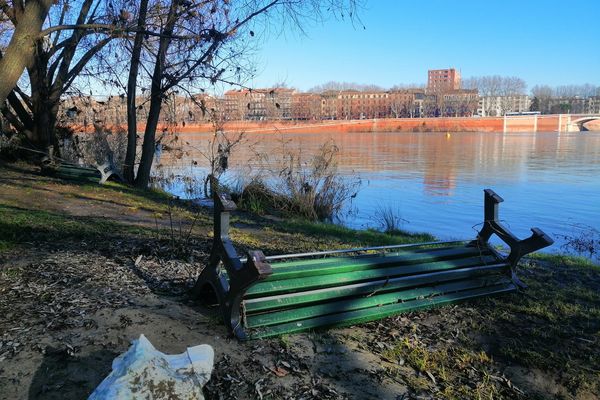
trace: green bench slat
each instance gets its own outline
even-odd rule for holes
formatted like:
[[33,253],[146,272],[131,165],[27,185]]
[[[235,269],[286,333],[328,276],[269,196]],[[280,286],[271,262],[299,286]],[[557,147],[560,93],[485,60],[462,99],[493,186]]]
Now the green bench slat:
[[485,275],[502,273],[509,267],[505,264],[498,264],[491,266],[466,268],[386,279],[380,279],[373,281],[299,292],[243,300],[243,306],[247,314],[263,311],[307,304],[330,300],[377,293],[383,293],[401,289],[405,289],[419,286],[475,277]]
[[375,320],[395,315],[404,312],[413,311],[427,308],[455,303],[464,300],[489,295],[499,294],[516,290],[516,286],[512,283],[457,292],[426,299],[421,299],[358,310],[323,316],[273,326],[266,328],[259,328],[249,334],[251,338],[265,338],[285,334],[293,333],[325,326],[346,326]]
[[87,180],[99,180],[101,175],[99,171],[92,169],[73,166],[66,165],[62,165],[57,169],[56,176],[62,179]]
[[397,276],[447,270],[482,265],[490,265],[498,262],[498,258],[494,255],[481,257],[473,257],[461,259],[417,264],[402,266],[396,266],[385,268],[377,268],[334,274],[311,276],[281,280],[267,281],[261,281],[250,287],[247,291],[245,297],[248,298],[254,298],[268,294],[272,295],[276,294],[302,291],[333,286],[337,286],[350,283],[385,278],[391,278]]
[[459,248],[436,250],[432,249],[425,253],[403,252],[402,253],[396,252],[391,254],[350,257],[336,257],[289,262],[290,263],[275,263],[271,265],[273,271],[272,275],[265,278],[263,282],[311,276],[342,273],[369,269],[395,265],[396,266],[438,261],[492,254],[488,249],[479,249],[472,247],[466,247],[462,246]]
[[337,301],[331,301],[315,305],[253,315],[247,315],[245,319],[245,327],[252,328],[275,325],[309,318],[317,316],[322,316],[386,305],[404,301],[478,288],[502,284],[507,284],[512,281],[505,275],[495,275],[481,278],[470,279],[430,286],[398,291],[365,297],[360,297]]
[[319,265],[323,264],[334,263],[340,260],[370,258],[375,258],[388,257],[400,255],[419,254],[425,251],[430,252],[439,251],[470,250],[474,249],[474,247],[467,247],[465,242],[460,242],[452,246],[428,248],[422,248],[412,247],[408,248],[392,249],[386,252],[384,251],[350,255],[326,255],[321,258],[308,258],[304,257],[300,258],[293,258],[288,261],[279,261],[271,262],[270,265],[275,269],[287,267],[307,265]]

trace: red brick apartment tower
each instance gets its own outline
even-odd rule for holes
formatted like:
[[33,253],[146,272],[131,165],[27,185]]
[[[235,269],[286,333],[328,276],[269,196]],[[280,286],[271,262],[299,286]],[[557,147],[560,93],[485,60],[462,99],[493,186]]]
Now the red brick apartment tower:
[[428,83],[427,88],[429,92],[436,93],[444,92],[452,90],[456,90],[460,89],[461,85],[461,81],[460,72],[453,68],[448,69],[432,70],[428,70]]

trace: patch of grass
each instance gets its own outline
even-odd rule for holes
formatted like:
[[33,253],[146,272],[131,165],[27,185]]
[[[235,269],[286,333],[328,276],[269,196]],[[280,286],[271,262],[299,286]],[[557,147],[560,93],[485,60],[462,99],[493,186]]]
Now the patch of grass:
[[392,234],[384,233],[373,230],[357,230],[334,224],[307,221],[303,220],[290,220],[278,224],[278,228],[307,235],[319,237],[329,237],[349,245],[370,246],[375,246],[427,242],[434,241],[435,237],[426,233],[409,233],[401,231],[396,234]]
[[331,141],[324,143],[314,155],[307,160],[300,151],[291,150],[282,140],[281,154],[274,153],[264,156],[266,160],[269,156],[274,163],[264,169],[269,172],[267,181],[257,175],[244,186],[239,183],[235,197],[241,198],[240,205],[247,210],[260,213],[265,210],[270,213],[291,218],[302,218],[315,221],[330,221],[343,213],[360,188],[361,182],[358,177],[351,178],[342,176],[338,170],[339,148]]
[[11,250],[15,247],[14,243],[9,242],[4,240],[0,240],[0,253],[7,252]]
[[250,196],[246,199],[244,199],[243,207],[248,211],[254,214],[260,215],[264,215],[266,212],[265,204],[259,199],[255,197]]
[[[386,359],[401,365],[390,367],[391,376],[406,383],[414,392],[424,391],[436,398],[453,399],[506,398],[546,398],[557,390],[564,396],[583,398],[590,394],[600,393],[600,353],[597,349],[600,338],[600,270],[586,259],[561,255],[536,255],[533,259],[525,260],[519,268],[519,275],[528,286],[526,290],[502,296],[479,299],[472,302],[467,312],[460,306],[448,313],[448,325],[467,333],[453,337],[452,341],[444,341],[439,332],[429,330],[428,326],[419,325],[419,330],[411,332],[406,326],[404,339],[392,341],[382,354]],[[506,366],[521,367],[534,373],[535,378],[519,377],[518,390],[501,374]],[[552,388],[538,393],[539,387],[528,382],[550,379]],[[428,374],[435,378],[435,384]]]
[[0,270],[0,276],[10,281],[13,281],[18,279],[21,275],[23,271],[21,269],[17,268],[7,268]]
[[549,263],[555,266],[559,266],[573,268],[591,268],[600,269],[600,265],[596,264],[590,259],[585,257],[561,254],[534,253],[529,258]]
[[285,334],[282,335],[278,337],[279,343],[281,347],[287,350],[291,348],[292,344],[292,342],[290,339],[289,335]]
[[383,206],[379,205],[376,209],[372,217],[372,218],[382,230],[384,232],[390,234],[395,234],[402,233],[401,226],[404,223],[408,221],[400,217],[400,213],[398,209],[390,205]]
[[408,387],[417,392],[429,390],[431,387],[432,382],[427,378],[423,376],[418,374],[408,375],[403,377],[402,380],[406,383]]
[[80,240],[92,239],[100,241],[102,237],[111,236],[117,234],[144,235],[148,234],[146,230],[134,226],[121,224],[103,218],[81,217],[75,217],[46,211],[23,209],[4,205],[0,205],[0,235],[3,239],[4,247],[8,248],[24,241],[55,241],[75,239]]
[[264,246],[264,242],[262,241],[254,235],[244,231],[235,228],[231,228],[230,232],[233,239],[238,243],[247,248],[256,249],[260,248]]
[[484,316],[481,328],[496,340],[498,356],[512,363],[551,372],[559,377],[562,384],[575,394],[588,390],[600,391],[600,353],[596,350],[600,339],[600,269],[588,260],[580,257],[540,254],[533,257],[536,261],[525,263],[520,274],[529,287],[524,292],[484,300],[490,306],[479,309]]
[[[208,216],[189,204],[175,199],[168,193],[158,190],[142,190],[114,182],[100,185],[95,181],[50,178],[37,175],[32,171],[17,171],[9,165],[0,165],[0,169],[10,178],[9,185],[11,189],[8,196],[0,198],[0,252],[9,251],[16,243],[70,240],[100,241],[128,236],[138,236],[150,238],[176,238],[186,236],[190,225],[197,230],[211,223]],[[110,214],[110,208],[115,209],[111,218],[71,216],[69,212],[55,211],[62,208],[62,202],[71,207],[105,207]],[[149,211],[151,215],[144,228],[120,222],[120,214],[136,215],[140,210]],[[58,207],[46,207],[49,198],[58,200]],[[18,201],[18,196],[26,196],[28,201],[24,203]],[[164,221],[165,216],[172,222],[173,230]],[[155,223],[154,219],[162,219],[161,224]],[[143,214],[140,220],[144,221]]]
[[115,182],[108,182],[104,185],[90,184],[78,185],[76,197],[87,198],[91,200],[106,201],[111,201],[130,208],[141,209],[151,212],[163,212],[167,211],[169,204],[173,199],[173,195],[158,189],[142,190]]
[[476,351],[458,346],[444,346],[429,348],[423,343],[416,339],[403,338],[390,349],[384,351],[383,356],[391,360],[398,361],[402,360],[416,371],[418,375],[404,374],[396,372],[413,390],[422,391],[426,390],[436,392],[437,396],[447,399],[470,399],[497,398],[504,389],[497,383],[489,378],[492,365],[492,359],[488,354],[482,351]]

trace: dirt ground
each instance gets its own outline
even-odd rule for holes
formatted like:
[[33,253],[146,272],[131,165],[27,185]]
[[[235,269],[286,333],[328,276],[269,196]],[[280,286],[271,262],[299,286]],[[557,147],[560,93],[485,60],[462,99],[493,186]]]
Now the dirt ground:
[[[129,347],[131,341],[143,333],[160,352],[181,354],[187,347],[207,343],[215,349],[215,371],[205,390],[207,399],[478,399],[517,398],[598,399],[600,391],[600,270],[571,258],[527,260],[519,274],[530,287],[528,291],[421,312],[411,313],[349,328],[325,330],[241,343],[230,337],[215,313],[187,298],[187,289],[206,261],[210,247],[210,217],[206,211],[197,211],[181,204],[170,205],[164,196],[144,195],[116,185],[76,184],[38,175],[32,167],[4,163],[0,168],[0,399],[85,399],[110,371],[112,359]],[[310,234],[245,214],[234,221],[233,239],[239,249],[258,248],[271,253],[356,245],[362,236],[351,242],[329,234]]]

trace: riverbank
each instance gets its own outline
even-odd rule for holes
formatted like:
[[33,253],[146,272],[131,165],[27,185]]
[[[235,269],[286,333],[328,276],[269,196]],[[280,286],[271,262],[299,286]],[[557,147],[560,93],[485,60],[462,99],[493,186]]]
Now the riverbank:
[[[215,371],[207,389],[207,399],[284,398],[326,399],[467,398],[563,398],[592,399],[600,397],[600,270],[579,258],[541,256],[524,261],[518,273],[530,287],[526,292],[472,301],[431,311],[411,313],[349,328],[286,336],[276,339],[241,343],[229,338],[223,325],[212,314],[186,298],[186,288],[206,262],[210,246],[211,218],[207,211],[169,200],[166,194],[138,191],[112,183],[106,186],[64,181],[38,175],[32,167],[20,164],[0,165],[0,385],[0,399],[41,398],[84,399],[110,370],[111,361],[143,332],[160,351],[177,354],[193,344],[208,343],[216,349]],[[294,221],[288,222],[236,212],[231,235],[239,251],[256,247],[269,254],[418,241],[426,239],[423,235],[390,236],[379,233]]]
[[[280,133],[309,133],[313,134],[365,132],[502,132],[510,133],[527,132],[560,132],[579,131],[580,127],[577,124],[581,116],[565,114],[557,115],[536,115],[497,117],[456,117],[396,118],[353,120],[293,121],[230,121],[223,123],[222,128],[227,131],[238,132],[271,134]],[[158,130],[172,130],[178,133],[196,133],[211,132],[215,129],[213,123],[202,123],[186,122],[173,125],[160,125]],[[585,123],[585,128],[592,131],[600,131],[600,120],[592,120]],[[94,132],[94,125],[86,126],[72,125],[72,129],[77,132]],[[114,130],[127,130],[122,126],[109,126]],[[138,125],[139,132],[144,132],[145,125]]]

